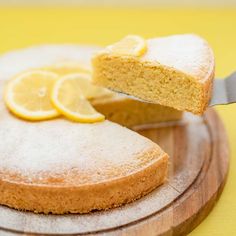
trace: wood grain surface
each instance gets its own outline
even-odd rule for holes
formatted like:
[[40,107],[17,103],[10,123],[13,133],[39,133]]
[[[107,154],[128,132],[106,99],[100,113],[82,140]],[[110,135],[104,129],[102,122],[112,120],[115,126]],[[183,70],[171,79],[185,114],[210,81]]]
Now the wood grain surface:
[[86,235],[140,235],[183,235],[188,233],[202,221],[207,215],[215,204],[224,186],[228,170],[229,160],[229,151],[227,137],[223,126],[217,114],[213,109],[209,109],[203,117],[198,117],[187,113],[181,122],[161,125],[136,127],[135,130],[156,142],[170,155],[170,163],[168,179],[165,184],[160,187],[141,199],[125,206],[111,210],[106,211],[94,212],[90,214],[78,215],[67,215],[61,216],[37,214],[17,211],[3,206],[0,207],[0,235],[43,235],[52,234],[57,235],[61,234]]

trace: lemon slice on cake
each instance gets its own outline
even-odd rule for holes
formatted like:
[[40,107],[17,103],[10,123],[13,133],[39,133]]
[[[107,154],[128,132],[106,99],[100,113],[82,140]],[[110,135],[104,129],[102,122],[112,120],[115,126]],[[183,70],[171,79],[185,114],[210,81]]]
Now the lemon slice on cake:
[[18,75],[9,81],[5,89],[4,98],[6,104],[10,111],[19,117],[29,120],[43,120],[53,118],[59,116],[59,112],[54,108],[50,100],[50,96],[52,88],[55,82],[58,78],[58,75],[54,73],[40,70],[33,70],[24,72]]
[[92,106],[86,97],[91,93],[87,87],[88,83],[89,83],[87,74],[79,73],[81,74],[71,74],[63,77],[58,80],[55,84],[52,90],[51,100],[54,105],[58,110],[59,112],[69,119],[79,122],[91,123],[105,120],[105,116],[97,112]]
[[143,55],[146,51],[147,49],[147,45],[146,40],[139,36],[135,35],[129,35],[125,37],[118,42],[114,44],[107,47],[107,49],[111,52],[115,54],[124,55],[135,56],[139,56]]

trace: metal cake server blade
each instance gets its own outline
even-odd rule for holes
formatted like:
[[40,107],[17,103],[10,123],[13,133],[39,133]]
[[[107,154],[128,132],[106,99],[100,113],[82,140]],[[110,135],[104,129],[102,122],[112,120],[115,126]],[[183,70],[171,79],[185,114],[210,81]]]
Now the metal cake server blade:
[[236,72],[234,72],[234,73],[224,79],[216,79],[214,80],[212,97],[210,102],[209,105],[210,106],[219,105],[223,105],[227,104],[234,103],[236,102]]

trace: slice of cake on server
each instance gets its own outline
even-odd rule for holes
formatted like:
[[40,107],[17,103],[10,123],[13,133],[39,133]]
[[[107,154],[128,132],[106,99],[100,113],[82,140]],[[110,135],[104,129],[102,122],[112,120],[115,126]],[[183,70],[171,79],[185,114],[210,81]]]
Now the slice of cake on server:
[[185,34],[183,35],[176,35],[151,39],[146,41],[141,38],[136,38],[139,36],[129,36],[117,43],[106,48],[95,55],[93,59],[93,82],[98,85],[106,87],[116,91],[132,95],[145,101],[171,107],[183,111],[189,111],[196,114],[202,114],[205,110],[211,97],[212,86],[214,75],[214,55],[208,43],[199,36],[191,34]]

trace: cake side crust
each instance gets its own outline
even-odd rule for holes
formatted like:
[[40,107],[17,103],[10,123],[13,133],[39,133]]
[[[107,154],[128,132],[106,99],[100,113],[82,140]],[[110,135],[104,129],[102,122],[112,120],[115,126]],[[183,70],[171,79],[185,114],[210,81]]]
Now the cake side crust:
[[[97,184],[78,187],[55,187],[48,185],[19,184],[15,182],[10,182],[1,178],[0,179],[0,204],[8,206],[20,210],[32,211],[36,213],[44,213],[46,214],[51,213],[55,214],[76,213],[87,213],[94,210],[99,210],[113,208],[133,201],[145,195],[163,183],[166,178],[168,166],[168,155],[164,153],[152,163],[146,167],[141,169],[136,172],[124,177],[110,181]],[[156,155],[155,150],[149,152],[149,155]]]

